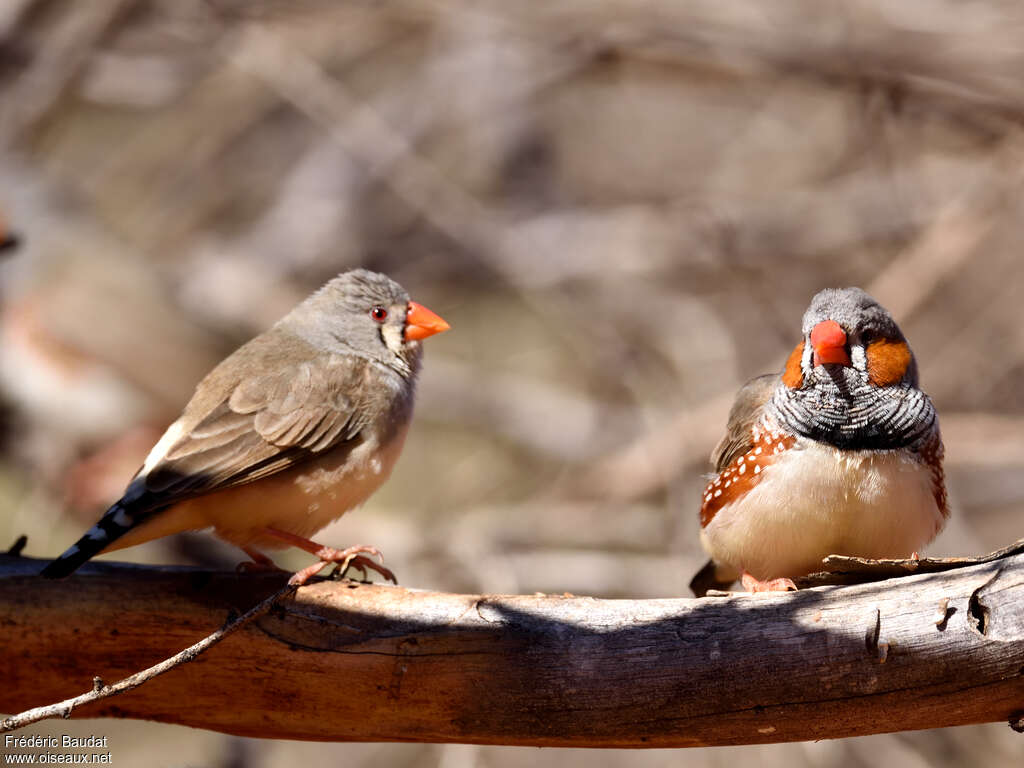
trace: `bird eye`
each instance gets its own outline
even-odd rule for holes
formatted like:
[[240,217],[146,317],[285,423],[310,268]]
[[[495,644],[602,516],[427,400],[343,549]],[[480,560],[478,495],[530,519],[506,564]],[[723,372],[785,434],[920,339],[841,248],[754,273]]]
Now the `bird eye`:
[[384,322],[388,316],[387,310],[383,307],[378,305],[373,307],[370,312],[371,317],[376,321],[380,323]]

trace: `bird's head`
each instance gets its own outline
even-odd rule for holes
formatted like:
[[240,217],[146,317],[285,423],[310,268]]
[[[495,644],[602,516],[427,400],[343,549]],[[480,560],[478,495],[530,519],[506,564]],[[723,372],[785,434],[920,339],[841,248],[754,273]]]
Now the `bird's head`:
[[788,359],[783,375],[783,382],[792,389],[800,389],[828,379],[853,385],[865,383],[881,388],[899,385],[918,386],[917,366],[912,352],[901,330],[888,312],[860,288],[824,289],[814,296],[802,322],[802,338]]
[[354,353],[385,364],[406,375],[415,371],[421,351],[420,341],[451,327],[442,318],[422,305],[410,299],[408,293],[397,283],[385,275],[362,269],[356,269],[343,273],[329,282],[283,320],[295,332],[324,348]]

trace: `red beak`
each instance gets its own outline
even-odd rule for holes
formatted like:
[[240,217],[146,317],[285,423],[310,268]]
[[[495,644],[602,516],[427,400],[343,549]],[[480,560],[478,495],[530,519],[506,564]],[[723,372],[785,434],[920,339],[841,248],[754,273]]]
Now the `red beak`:
[[404,338],[408,340],[420,340],[449,329],[450,325],[438,315],[417,302],[409,301],[408,306]]
[[812,330],[810,337],[810,341],[814,351],[813,366],[830,363],[848,366],[852,364],[845,345],[847,340],[846,333],[838,323],[833,320],[827,320],[817,324]]

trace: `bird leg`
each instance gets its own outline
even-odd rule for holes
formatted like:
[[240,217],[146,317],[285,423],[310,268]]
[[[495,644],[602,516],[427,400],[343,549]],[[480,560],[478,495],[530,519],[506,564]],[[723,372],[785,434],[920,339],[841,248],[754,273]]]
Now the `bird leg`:
[[270,527],[264,529],[266,533],[312,554],[318,558],[319,562],[297,572],[290,578],[289,583],[293,585],[302,585],[326,566],[333,563],[339,564],[338,572],[343,576],[349,567],[356,566],[366,574],[368,569],[374,570],[384,578],[397,584],[397,580],[391,570],[362,555],[366,554],[382,558],[381,552],[375,546],[357,545],[341,550],[324,546],[299,536]]
[[242,573],[257,572],[280,571],[284,570],[276,565],[271,558],[260,552],[243,546],[242,549],[250,558],[252,562],[242,562],[236,568],[236,572]]
[[753,593],[762,592],[798,590],[796,586],[792,580],[788,578],[779,578],[761,581],[744,570],[741,574],[741,581],[746,591]]

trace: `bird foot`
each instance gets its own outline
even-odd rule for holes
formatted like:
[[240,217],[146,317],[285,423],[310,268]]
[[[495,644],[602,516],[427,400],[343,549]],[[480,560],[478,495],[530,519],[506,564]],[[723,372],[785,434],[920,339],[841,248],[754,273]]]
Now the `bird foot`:
[[289,584],[297,586],[303,585],[313,576],[318,573],[325,567],[331,564],[337,565],[332,575],[342,579],[350,567],[356,567],[363,571],[364,576],[368,574],[368,570],[374,570],[385,579],[397,584],[396,577],[391,570],[369,558],[364,556],[364,553],[382,559],[382,553],[375,547],[363,545],[357,545],[340,550],[324,546],[312,554],[319,558],[319,562],[297,572],[289,579]]
[[375,571],[384,578],[396,584],[397,580],[391,570],[362,555],[367,554],[382,559],[382,553],[375,547],[363,545],[356,545],[343,550],[327,547],[297,535],[271,527],[267,527],[262,530],[267,534],[310,553],[318,558],[319,562],[301,570],[293,574],[289,581],[291,585],[300,586],[328,565],[335,563],[340,565],[334,572],[343,576],[350,566],[359,567],[366,576],[368,569]]
[[346,578],[346,574],[350,568],[355,568],[361,571],[365,580],[368,573],[368,568],[375,571],[383,577],[393,583],[397,584],[396,578],[391,570],[375,562],[371,559],[362,555],[356,554],[345,558],[342,563],[337,563],[329,575],[330,579],[342,579]]
[[788,578],[779,578],[761,581],[747,572],[743,571],[741,575],[741,582],[744,588],[750,593],[780,591],[796,591],[797,588],[794,582]]

